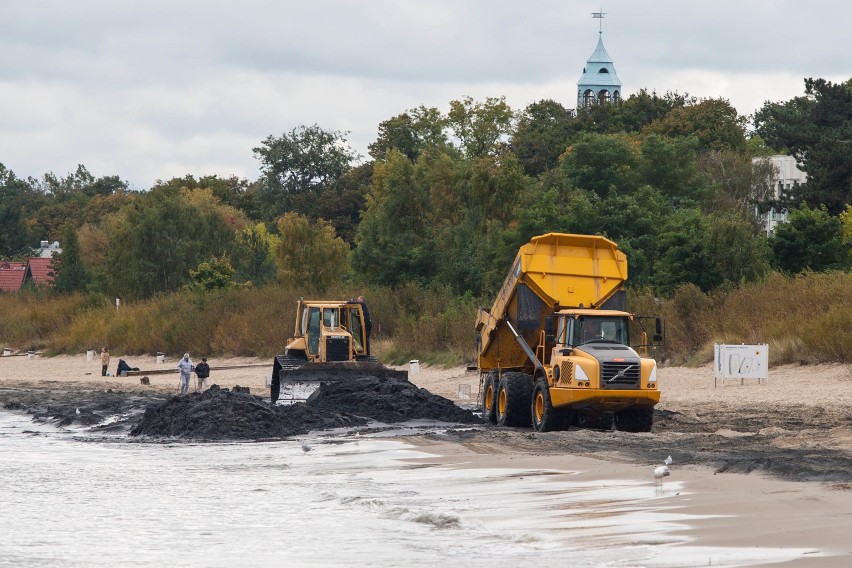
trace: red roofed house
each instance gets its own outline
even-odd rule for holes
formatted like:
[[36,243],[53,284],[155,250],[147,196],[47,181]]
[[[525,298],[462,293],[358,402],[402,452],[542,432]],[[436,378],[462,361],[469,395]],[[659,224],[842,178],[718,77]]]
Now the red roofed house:
[[55,275],[52,267],[54,259],[53,258],[35,257],[31,257],[28,262],[29,268],[29,272],[28,277],[31,278],[33,284],[38,285],[49,285],[53,280]]
[[0,292],[17,292],[22,287],[28,273],[27,264],[22,262],[12,262],[0,261]]
[[40,258],[34,257],[28,259],[28,263],[18,262],[12,262],[0,261],[0,292],[19,292],[24,285],[31,284],[36,286],[43,285],[49,285],[53,280],[54,274],[52,266],[53,258]]

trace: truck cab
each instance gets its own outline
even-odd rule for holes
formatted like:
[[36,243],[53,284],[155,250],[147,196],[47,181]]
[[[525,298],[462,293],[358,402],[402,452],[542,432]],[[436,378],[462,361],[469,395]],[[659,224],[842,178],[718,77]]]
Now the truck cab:
[[[555,334],[549,360],[544,367],[551,387],[551,397],[555,405],[571,404],[574,409],[584,409],[594,414],[618,410],[639,404],[654,405],[659,399],[656,376],[656,363],[654,359],[643,357],[630,345],[630,323],[633,318],[632,314],[613,310],[561,310],[555,314]],[[619,397],[612,391],[629,391]]]

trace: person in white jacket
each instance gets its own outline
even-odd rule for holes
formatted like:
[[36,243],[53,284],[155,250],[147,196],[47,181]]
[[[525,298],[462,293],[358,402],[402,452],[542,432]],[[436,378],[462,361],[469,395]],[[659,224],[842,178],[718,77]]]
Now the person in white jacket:
[[191,375],[194,369],[194,366],[188,353],[185,353],[178,365],[178,368],[180,372],[180,387],[179,391],[181,395],[188,394]]

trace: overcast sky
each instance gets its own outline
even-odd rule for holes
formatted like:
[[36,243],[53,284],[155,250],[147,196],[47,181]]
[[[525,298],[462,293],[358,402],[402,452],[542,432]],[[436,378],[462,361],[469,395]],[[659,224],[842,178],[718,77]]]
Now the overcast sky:
[[381,121],[421,104],[445,111],[453,98],[503,96],[515,110],[549,97],[569,108],[576,107],[576,83],[597,42],[599,21],[590,15],[603,9],[603,41],[623,85],[624,99],[642,89],[728,99],[742,115],[750,115],[766,101],[785,101],[802,94],[805,76],[845,82],[852,74],[852,3],[825,0],[731,1],[696,2],[611,0],[605,4],[562,0],[302,0],[169,0],[165,1],[65,0],[0,0],[0,162],[20,176],[66,175],[83,163],[94,176],[118,175],[136,189],[148,189],[156,180],[191,174],[258,178],[260,166],[251,149],[269,135],[277,136],[302,124],[349,132],[350,145],[364,157]]

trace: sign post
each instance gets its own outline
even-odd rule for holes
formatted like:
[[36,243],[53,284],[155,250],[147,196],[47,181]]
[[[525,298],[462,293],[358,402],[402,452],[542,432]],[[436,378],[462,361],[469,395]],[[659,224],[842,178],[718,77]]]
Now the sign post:
[[759,384],[761,379],[768,380],[768,345],[764,344],[754,345],[726,345],[715,344],[714,349],[714,387],[719,380],[740,378],[742,385],[745,379],[757,379]]

